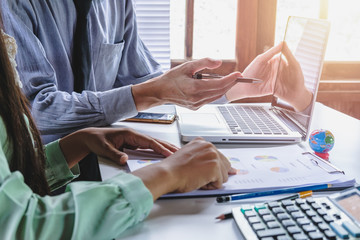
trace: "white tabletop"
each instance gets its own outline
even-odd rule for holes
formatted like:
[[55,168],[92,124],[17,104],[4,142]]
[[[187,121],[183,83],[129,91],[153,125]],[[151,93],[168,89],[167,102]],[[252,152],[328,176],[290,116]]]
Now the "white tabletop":
[[[228,239],[243,239],[237,227],[234,220],[216,221],[215,217],[223,213],[230,212],[232,208],[248,202],[250,200],[221,204],[216,203],[214,196],[207,198],[176,199],[164,200],[157,200],[149,216],[145,221],[130,229],[124,232],[121,239],[157,240],[160,239],[205,239],[209,240]],[[311,131],[315,129],[326,129],[331,131],[335,137],[335,145],[330,154],[330,161],[351,176],[355,177],[357,182],[360,183],[360,121],[325,106],[317,102],[311,126]],[[178,130],[176,122],[170,125],[162,124],[120,122],[113,125],[115,127],[130,127],[142,133],[164,140],[168,141],[178,146],[181,146]],[[106,179],[116,174],[119,168],[111,164],[107,161],[102,161],[100,167],[103,178]],[[164,112],[174,111],[173,106],[164,106],[150,110],[154,112]],[[275,199],[276,197],[261,198],[253,199],[251,203],[267,200]],[[239,147],[239,144],[229,145],[222,144],[217,147],[230,147],[234,146]],[[309,149],[307,141],[301,143],[301,146]],[[249,147],[254,145],[241,144],[241,147]]]

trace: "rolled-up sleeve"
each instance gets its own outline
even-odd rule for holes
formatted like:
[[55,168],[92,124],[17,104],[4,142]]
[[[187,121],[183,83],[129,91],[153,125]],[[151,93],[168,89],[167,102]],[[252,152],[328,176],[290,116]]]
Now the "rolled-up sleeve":
[[79,176],[80,172],[78,164],[76,164],[73,168],[69,169],[67,162],[60,148],[59,144],[59,140],[53,142],[48,144],[45,146],[46,162],[45,174],[51,191],[55,190],[58,188],[67,184],[75,178]]
[[[0,229],[0,239],[113,239],[118,237],[125,230],[143,220],[149,213],[153,205],[153,199],[151,194],[140,179],[130,174],[121,173],[115,177],[104,182],[79,182],[69,184],[65,193],[57,196],[49,197],[41,197],[33,192],[24,182],[23,176],[18,171],[3,175],[4,171],[0,171],[2,175],[0,178],[1,182],[0,193],[0,221],[2,225]],[[4,164],[6,160],[0,150],[0,156],[1,168],[5,168]]]

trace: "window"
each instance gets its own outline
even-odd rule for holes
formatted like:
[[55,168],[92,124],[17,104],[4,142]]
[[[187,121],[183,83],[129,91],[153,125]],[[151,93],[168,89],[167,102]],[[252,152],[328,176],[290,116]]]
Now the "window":
[[154,57],[161,65],[163,70],[168,70],[170,67],[170,31],[169,27],[170,17],[170,0],[135,0],[134,5],[137,17],[138,28],[139,34],[141,38],[145,44],[149,49]]
[[[175,66],[189,60],[208,56],[223,59],[223,65],[215,72],[225,74],[235,70],[242,70],[260,53],[272,46],[282,38],[286,22],[289,15],[328,19],[333,24],[329,39],[317,100],[360,119],[360,18],[358,11],[360,4],[360,0],[220,0],[171,0],[170,16],[171,46],[171,65]],[[261,101],[265,99],[257,99]]]

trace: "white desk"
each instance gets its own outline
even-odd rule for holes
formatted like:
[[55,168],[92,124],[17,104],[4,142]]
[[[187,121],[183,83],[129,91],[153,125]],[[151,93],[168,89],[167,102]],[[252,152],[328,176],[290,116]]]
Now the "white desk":
[[[223,213],[230,212],[232,208],[245,202],[241,202],[222,204],[217,204],[214,197],[210,198],[175,199],[167,200],[159,200],[154,203],[154,206],[149,216],[145,221],[130,229],[124,232],[121,239],[157,240],[162,239],[182,240],[187,239],[204,239],[208,240],[231,239],[243,239],[234,220],[216,221],[215,217]],[[356,177],[356,181],[360,184],[360,121],[325,106],[317,102],[315,109],[314,117],[311,126],[311,130],[323,128],[331,131],[335,137],[335,145],[330,154],[330,161],[350,175]],[[138,123],[129,123],[121,122],[113,125],[116,127],[124,126],[133,128],[143,133],[172,143],[179,146],[181,144],[176,123],[169,125]],[[116,174],[117,170],[112,166],[102,163],[100,167],[104,179],[108,178]],[[270,200],[270,197],[253,199],[256,201]],[[232,146],[241,147],[248,147],[251,145],[241,144],[232,145]],[[308,148],[308,142],[301,143],[304,147]],[[166,106],[167,110],[172,106]],[[223,143],[222,145],[218,147],[224,147]]]

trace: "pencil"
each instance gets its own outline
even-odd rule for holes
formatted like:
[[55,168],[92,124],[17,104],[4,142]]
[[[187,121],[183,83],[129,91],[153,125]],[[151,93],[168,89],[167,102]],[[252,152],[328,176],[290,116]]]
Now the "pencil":
[[300,192],[293,195],[290,195],[290,196],[278,199],[275,201],[291,200],[299,198],[304,198],[312,196],[312,191],[303,191],[305,192]]
[[237,200],[252,198],[266,196],[281,194],[289,193],[293,193],[307,191],[320,190],[329,188],[333,185],[329,184],[319,184],[321,185],[304,186],[300,187],[288,188],[273,190],[270,191],[256,192],[244,194],[240,194],[225,196],[221,196],[216,198],[216,201],[219,203],[227,202]]
[[[192,77],[196,79],[212,79],[223,78],[224,76],[216,74],[209,74],[195,73]],[[249,83],[259,83],[263,81],[260,79],[252,78],[242,77],[238,77],[236,80],[236,82]]]
[[217,217],[216,218],[216,219],[223,220],[231,218],[233,218],[233,215],[231,211],[230,213],[222,214]]

